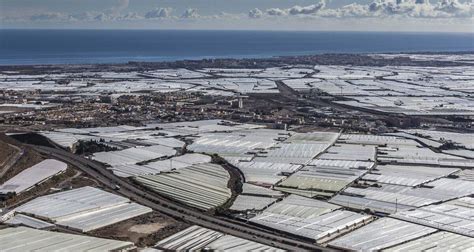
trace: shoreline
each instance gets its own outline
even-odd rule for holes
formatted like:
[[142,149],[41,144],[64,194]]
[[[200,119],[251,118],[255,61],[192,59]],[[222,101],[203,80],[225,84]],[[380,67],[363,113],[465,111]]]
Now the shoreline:
[[211,67],[234,68],[259,68],[283,66],[289,64],[341,65],[378,66],[385,66],[389,65],[398,66],[455,66],[474,66],[474,61],[444,61],[432,59],[412,59],[413,56],[425,56],[448,55],[460,56],[467,55],[474,55],[474,51],[441,51],[439,52],[433,51],[419,52],[392,52],[370,53],[327,53],[300,55],[278,56],[246,57],[216,57],[193,59],[189,59],[162,61],[133,61],[110,63],[72,63],[44,64],[18,64],[4,65],[0,64],[0,71],[13,71],[13,69],[23,69],[38,68],[38,70],[44,70],[50,68],[82,68],[99,67],[103,68],[112,67],[142,67],[160,69],[183,68],[189,68],[194,69]]

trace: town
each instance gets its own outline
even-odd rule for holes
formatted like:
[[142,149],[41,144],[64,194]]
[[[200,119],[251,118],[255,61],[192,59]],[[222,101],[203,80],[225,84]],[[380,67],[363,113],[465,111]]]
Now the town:
[[25,66],[0,66],[0,251],[19,250],[44,250],[183,251],[187,250],[254,251],[420,251],[429,249],[467,251],[473,248],[474,242],[474,54],[452,53],[405,53],[401,54],[325,54],[314,56],[277,57],[268,59],[222,59],[167,62],[130,62],[125,64]]

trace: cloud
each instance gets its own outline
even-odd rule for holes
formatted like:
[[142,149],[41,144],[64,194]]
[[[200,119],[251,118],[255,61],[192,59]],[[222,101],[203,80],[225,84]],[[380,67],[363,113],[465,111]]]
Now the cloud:
[[76,14],[70,15],[71,22],[72,21],[87,21],[94,20],[96,16],[97,16],[101,13],[99,12],[95,12],[87,11],[89,12],[84,12]]
[[307,6],[302,6],[296,5],[290,8],[285,9],[277,8],[270,8],[266,10],[263,12],[258,9],[251,10],[249,14],[249,16],[253,18],[262,17],[264,14],[268,16],[280,16],[303,15],[310,15],[315,14],[326,6],[326,2],[325,0],[321,0],[315,4]]
[[318,12],[319,10],[323,9],[326,5],[325,1],[321,1],[315,4],[303,7],[297,5],[289,9],[288,12],[291,15],[301,15],[299,14],[307,15],[314,14]]
[[457,0],[441,0],[435,8],[435,10],[440,11],[445,13],[449,13],[453,15],[459,16],[472,17],[474,13],[474,4],[471,0],[471,2],[461,3]]
[[277,8],[266,9],[266,14],[272,16],[284,16],[288,14],[286,10],[281,9]]
[[[107,9],[102,12],[96,12],[96,16],[92,19],[95,21],[99,21],[103,22],[106,21],[119,20],[123,18],[122,12],[128,8],[129,4],[129,0],[116,0],[116,4],[108,9]],[[92,21],[88,19],[86,20],[80,20],[83,21]]]
[[433,18],[460,18],[472,16],[472,9],[474,5],[472,2],[461,3],[457,0],[442,0],[433,4],[428,0],[376,0],[369,4],[369,11],[375,16],[403,16],[410,17]]
[[196,9],[188,8],[190,9],[185,10],[185,11],[181,16],[181,18],[187,19],[194,18],[198,18],[199,16],[199,14],[198,14]]
[[167,18],[171,17],[171,14],[173,10],[172,8],[157,8],[155,9],[150,11],[145,14],[145,18],[149,19],[158,18]]
[[113,18],[105,13],[101,13],[96,16],[94,18],[95,21],[102,21],[100,22],[109,21],[113,19]]
[[254,19],[263,19],[257,22],[252,21],[247,24],[257,25],[257,23],[274,22],[281,18],[282,23],[291,22],[298,22],[309,19],[319,19],[335,20],[360,19],[389,20],[422,19],[426,22],[436,19],[460,22],[473,22],[474,6],[473,1],[455,0],[369,0],[364,3],[355,2],[336,8],[330,8],[327,4],[328,0],[315,0],[312,5],[302,6],[273,7],[264,10],[255,8],[246,13],[219,13],[203,15],[199,15],[197,10],[191,8],[184,11],[182,15],[174,14],[172,8],[157,8],[143,13],[127,12],[130,0],[116,0],[114,5],[105,10],[97,11],[89,11],[81,13],[45,12],[38,10],[20,15],[12,16],[5,15],[0,17],[0,21],[13,23],[30,22],[52,23],[57,22],[69,23],[78,22],[107,22],[111,23],[115,21],[129,22],[140,21],[154,22],[155,20],[166,19],[171,22],[186,18],[195,23],[203,23],[234,22],[233,26]]
[[248,15],[249,17],[254,19],[261,18],[263,16],[263,12],[260,9],[256,8],[251,10],[250,10]]
[[336,12],[337,15],[341,17],[365,17],[370,16],[368,12],[368,7],[360,4],[353,3],[353,4],[346,5],[341,8],[337,11]]
[[379,18],[390,17],[432,18],[472,18],[474,11],[474,3],[470,2],[463,3],[458,0],[442,0],[432,3],[428,0],[374,0],[366,4],[360,4],[355,2],[338,8],[326,8],[327,1],[321,0],[314,4],[306,6],[295,6],[286,9],[276,8],[270,8],[264,11],[257,9],[251,10],[248,17],[255,18],[285,16],[312,17],[352,18],[381,17]]
[[377,0],[372,2],[369,6],[369,11],[373,13],[390,15],[403,14],[410,14],[414,13],[418,6],[423,6],[430,7],[426,2],[417,3],[416,0],[412,1],[394,0]]
[[31,21],[65,21],[69,19],[69,16],[65,14],[58,12],[45,12],[47,13],[43,13],[32,15],[30,18]]
[[140,20],[144,18],[139,14],[135,12],[130,12],[122,16],[118,17],[118,20],[129,21],[131,21]]

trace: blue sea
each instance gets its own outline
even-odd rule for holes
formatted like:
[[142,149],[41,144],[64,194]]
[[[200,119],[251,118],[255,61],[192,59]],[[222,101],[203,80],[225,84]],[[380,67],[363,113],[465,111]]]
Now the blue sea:
[[393,33],[371,32],[294,32],[272,31],[218,31],[174,30],[0,30],[0,65],[50,64],[105,63],[121,63],[131,61],[172,61],[186,59],[219,58],[254,58],[331,53],[366,53],[389,52],[449,52],[474,51],[474,34],[446,33]]

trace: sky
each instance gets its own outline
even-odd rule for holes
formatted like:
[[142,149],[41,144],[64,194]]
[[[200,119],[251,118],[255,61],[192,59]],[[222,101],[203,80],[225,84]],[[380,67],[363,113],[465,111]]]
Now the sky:
[[197,29],[242,30],[279,30],[302,31],[345,31],[424,32],[463,32],[474,33],[474,0],[0,0],[0,28],[5,29],[19,28],[24,29]]

